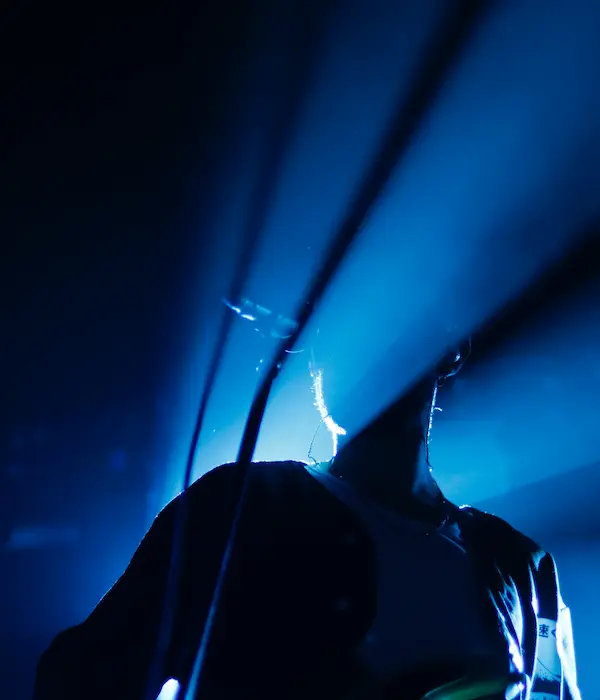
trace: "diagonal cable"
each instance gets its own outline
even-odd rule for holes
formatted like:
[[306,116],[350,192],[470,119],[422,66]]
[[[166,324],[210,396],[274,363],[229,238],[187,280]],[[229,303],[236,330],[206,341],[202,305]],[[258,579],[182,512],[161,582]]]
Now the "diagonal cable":
[[345,255],[358,234],[411,140],[412,136],[443,84],[450,67],[484,12],[493,4],[479,0],[456,1],[441,22],[437,36],[408,98],[401,101],[379,150],[344,218],[331,247],[296,317],[297,325],[293,333],[282,342],[254,398],[247,420],[237,459],[239,466],[233,485],[239,495],[237,505],[196,657],[184,700],[197,700],[207,650],[216,620],[217,611],[222,598],[225,580],[248,488],[248,477],[262,421],[272,386],[286,359],[288,353],[294,348]]

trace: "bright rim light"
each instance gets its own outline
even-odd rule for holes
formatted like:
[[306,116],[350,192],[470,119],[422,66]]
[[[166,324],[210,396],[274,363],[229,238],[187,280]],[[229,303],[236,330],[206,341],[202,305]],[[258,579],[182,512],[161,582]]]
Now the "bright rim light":
[[157,699],[158,700],[176,700],[179,693],[180,685],[178,681],[172,678],[167,680],[163,686]]
[[346,430],[337,424],[333,419],[329,413],[324,399],[323,386],[323,370],[319,369],[318,371],[312,374],[313,378],[313,389],[315,397],[315,405],[318,410],[323,422],[332,436],[332,442],[333,456],[337,455],[338,445],[338,439],[340,435],[346,435]]

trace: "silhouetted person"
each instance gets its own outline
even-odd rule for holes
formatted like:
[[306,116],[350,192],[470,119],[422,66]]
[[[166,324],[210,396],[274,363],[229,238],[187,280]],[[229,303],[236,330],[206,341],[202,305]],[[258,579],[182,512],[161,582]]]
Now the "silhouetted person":
[[[365,698],[420,698],[436,686],[462,678],[472,694],[448,691],[447,698],[579,698],[568,609],[562,604],[553,557],[500,519],[470,508],[458,508],[445,499],[432,475],[427,456],[428,438],[440,368],[424,377],[367,429],[349,437],[331,464],[313,466],[292,462],[252,464],[248,491],[201,682],[200,698],[306,699]],[[39,662],[34,700],[138,700],[144,693],[161,613],[175,514],[185,498],[190,506],[183,574],[171,642],[155,695],[167,679],[176,678],[185,686],[205,622],[237,501],[236,477],[240,467],[230,463],[208,473],[162,510],[123,575],[83,623],[59,634]]]

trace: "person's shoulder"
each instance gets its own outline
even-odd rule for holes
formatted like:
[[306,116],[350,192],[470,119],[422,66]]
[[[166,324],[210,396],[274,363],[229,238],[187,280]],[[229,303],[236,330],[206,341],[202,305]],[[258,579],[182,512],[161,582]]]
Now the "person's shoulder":
[[542,547],[529,536],[512,526],[509,522],[498,516],[471,506],[462,506],[458,509],[464,524],[468,522],[474,532],[478,533],[489,541],[490,545],[509,549],[513,551],[518,551],[527,556],[531,557],[534,561],[538,561],[545,553]]
[[280,476],[283,474],[290,474],[297,475],[305,471],[306,463],[288,460],[286,461],[267,461],[253,462],[249,465],[238,462],[231,462],[220,465],[209,470],[189,487],[190,490],[204,488],[214,487],[218,485],[223,484],[234,478],[243,474],[249,467],[253,476],[257,475],[267,477],[272,476]]
[[267,488],[275,498],[269,498],[269,503],[291,499],[281,498],[282,493],[287,493],[291,498],[293,493],[302,491],[298,488],[307,472],[303,463],[288,461],[273,461],[271,462],[252,462],[249,471],[246,465],[236,462],[222,464],[209,470],[164,506],[155,518],[151,528],[154,533],[168,533],[174,527],[181,509],[190,514],[190,519],[194,525],[198,525],[198,521],[219,521],[227,519],[246,475],[251,475],[252,491],[265,493]]
[[459,510],[463,519],[462,524],[474,533],[474,542],[479,544],[481,551],[487,549],[502,565],[506,565],[511,569],[516,565],[520,570],[524,565],[532,575],[537,587],[547,591],[552,598],[558,591],[558,573],[556,561],[553,554],[530,537],[517,529],[500,517],[469,506],[463,506]]
[[284,480],[295,482],[305,477],[306,473],[306,463],[288,460],[286,461],[272,461],[254,462],[249,465],[236,462],[225,463],[209,470],[190,485],[186,491],[178,495],[167,507],[176,502],[185,498],[193,502],[213,498],[225,492],[240,479],[250,475],[253,480],[258,480],[262,482],[280,482]]

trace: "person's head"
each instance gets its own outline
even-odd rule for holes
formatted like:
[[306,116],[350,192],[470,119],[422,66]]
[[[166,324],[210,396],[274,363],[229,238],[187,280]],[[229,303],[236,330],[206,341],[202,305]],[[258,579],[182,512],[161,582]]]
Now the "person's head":
[[449,354],[412,384],[393,402],[365,427],[340,438],[340,451],[326,467],[330,473],[348,480],[383,503],[395,507],[404,502],[407,496],[415,497],[423,503],[436,504],[443,497],[431,473],[428,448],[429,437],[438,389],[448,378],[455,375],[463,364],[465,355],[458,350]]
[[[361,420],[364,415],[360,407],[367,402],[372,395],[383,390],[383,385],[375,386],[370,382],[366,387],[359,387],[349,401],[335,402],[331,415],[326,405],[320,410],[323,420],[327,414],[326,426],[331,430],[338,428],[338,444],[340,449],[353,444],[369,445],[371,450],[402,450],[408,459],[428,444],[439,387],[460,370],[471,347],[467,342],[463,347],[449,352],[437,363],[401,392],[401,394],[373,419],[362,425]],[[323,388],[320,383],[323,379],[322,375],[313,373],[314,389],[317,400],[320,389],[323,391],[323,399],[327,398],[327,387]]]

